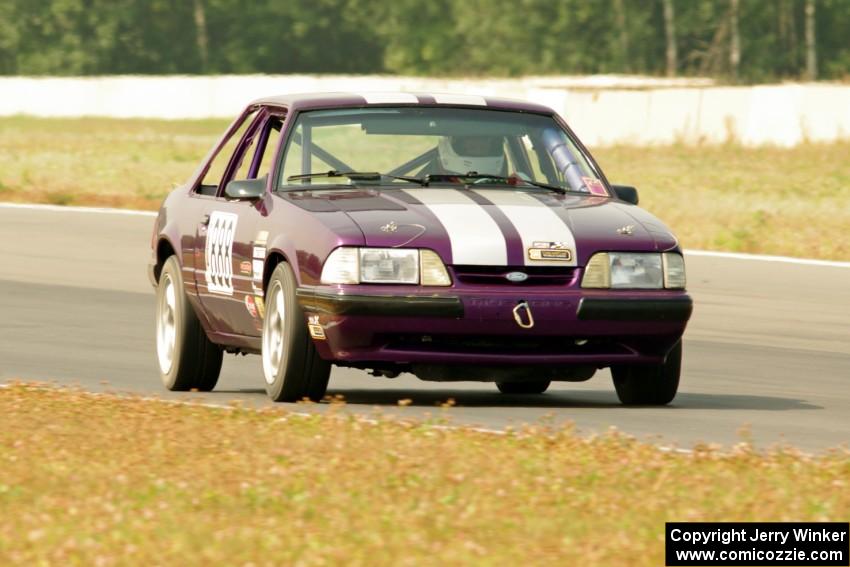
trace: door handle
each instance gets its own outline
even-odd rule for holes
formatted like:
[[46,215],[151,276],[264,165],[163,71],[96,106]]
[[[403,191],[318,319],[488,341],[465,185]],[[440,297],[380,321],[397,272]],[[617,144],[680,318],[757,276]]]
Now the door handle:
[[209,214],[205,214],[202,218],[201,223],[200,221],[200,226],[205,227],[207,227],[210,221],[210,216]]

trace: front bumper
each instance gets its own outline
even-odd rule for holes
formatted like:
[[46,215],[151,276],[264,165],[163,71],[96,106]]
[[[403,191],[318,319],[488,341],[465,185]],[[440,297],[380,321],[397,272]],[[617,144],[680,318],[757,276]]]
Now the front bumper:
[[[310,324],[322,326],[325,339],[314,340],[318,351],[324,359],[356,366],[378,366],[420,364],[471,364],[590,365],[601,367],[617,364],[661,362],[682,335],[692,310],[692,300],[685,292],[664,290],[632,292],[628,291],[567,290],[555,292],[513,288],[495,291],[448,289],[437,294],[394,294],[385,286],[343,286],[337,287],[300,287],[296,296]],[[514,316],[514,307],[524,301],[533,313],[534,324],[530,329],[519,326]]]

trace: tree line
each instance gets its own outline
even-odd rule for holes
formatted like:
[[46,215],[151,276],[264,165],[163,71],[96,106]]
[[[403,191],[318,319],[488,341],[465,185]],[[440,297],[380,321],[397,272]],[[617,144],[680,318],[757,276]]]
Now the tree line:
[[630,73],[676,76],[712,76],[726,81],[754,83],[785,79],[850,79],[850,0],[256,0],[0,0],[0,75],[205,74],[232,73],[379,73],[444,76],[511,76],[541,74]]

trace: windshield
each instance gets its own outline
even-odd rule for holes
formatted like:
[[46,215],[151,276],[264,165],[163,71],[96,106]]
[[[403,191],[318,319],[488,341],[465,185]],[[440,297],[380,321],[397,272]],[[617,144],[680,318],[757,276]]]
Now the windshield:
[[552,117],[528,113],[472,109],[417,107],[350,109],[314,111],[300,113],[289,137],[278,174],[277,187],[283,190],[310,187],[371,184],[411,186],[415,181],[433,185],[450,184],[479,184],[516,186],[531,189],[542,187],[607,196],[608,192],[586,157]]

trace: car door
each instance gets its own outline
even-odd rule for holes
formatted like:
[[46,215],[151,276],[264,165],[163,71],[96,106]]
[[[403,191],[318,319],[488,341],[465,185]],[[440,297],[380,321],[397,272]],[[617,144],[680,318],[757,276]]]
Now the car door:
[[250,149],[264,117],[263,112],[257,109],[243,115],[241,123],[231,130],[229,138],[225,140],[211,160],[208,170],[199,182],[199,186],[204,194],[213,195],[212,199],[205,199],[196,212],[198,216],[194,241],[195,277],[200,302],[206,313],[213,332],[239,335],[244,322],[242,299],[236,288],[235,280],[245,252],[240,245],[240,238],[244,238],[252,219],[241,217],[242,211],[232,206],[224,196],[225,185]]
[[196,274],[205,281],[207,293],[202,296],[205,307],[211,314],[210,320],[216,331],[227,334],[257,337],[261,335],[264,307],[262,293],[262,275],[268,231],[259,229],[267,215],[263,200],[238,200],[227,198],[223,190],[230,181],[261,178],[274,161],[273,155],[277,149],[281,121],[280,117],[264,111],[246,132],[235,151],[226,172],[221,179],[218,195],[209,212],[205,214],[198,228],[197,247],[203,250],[203,274],[199,269]]

